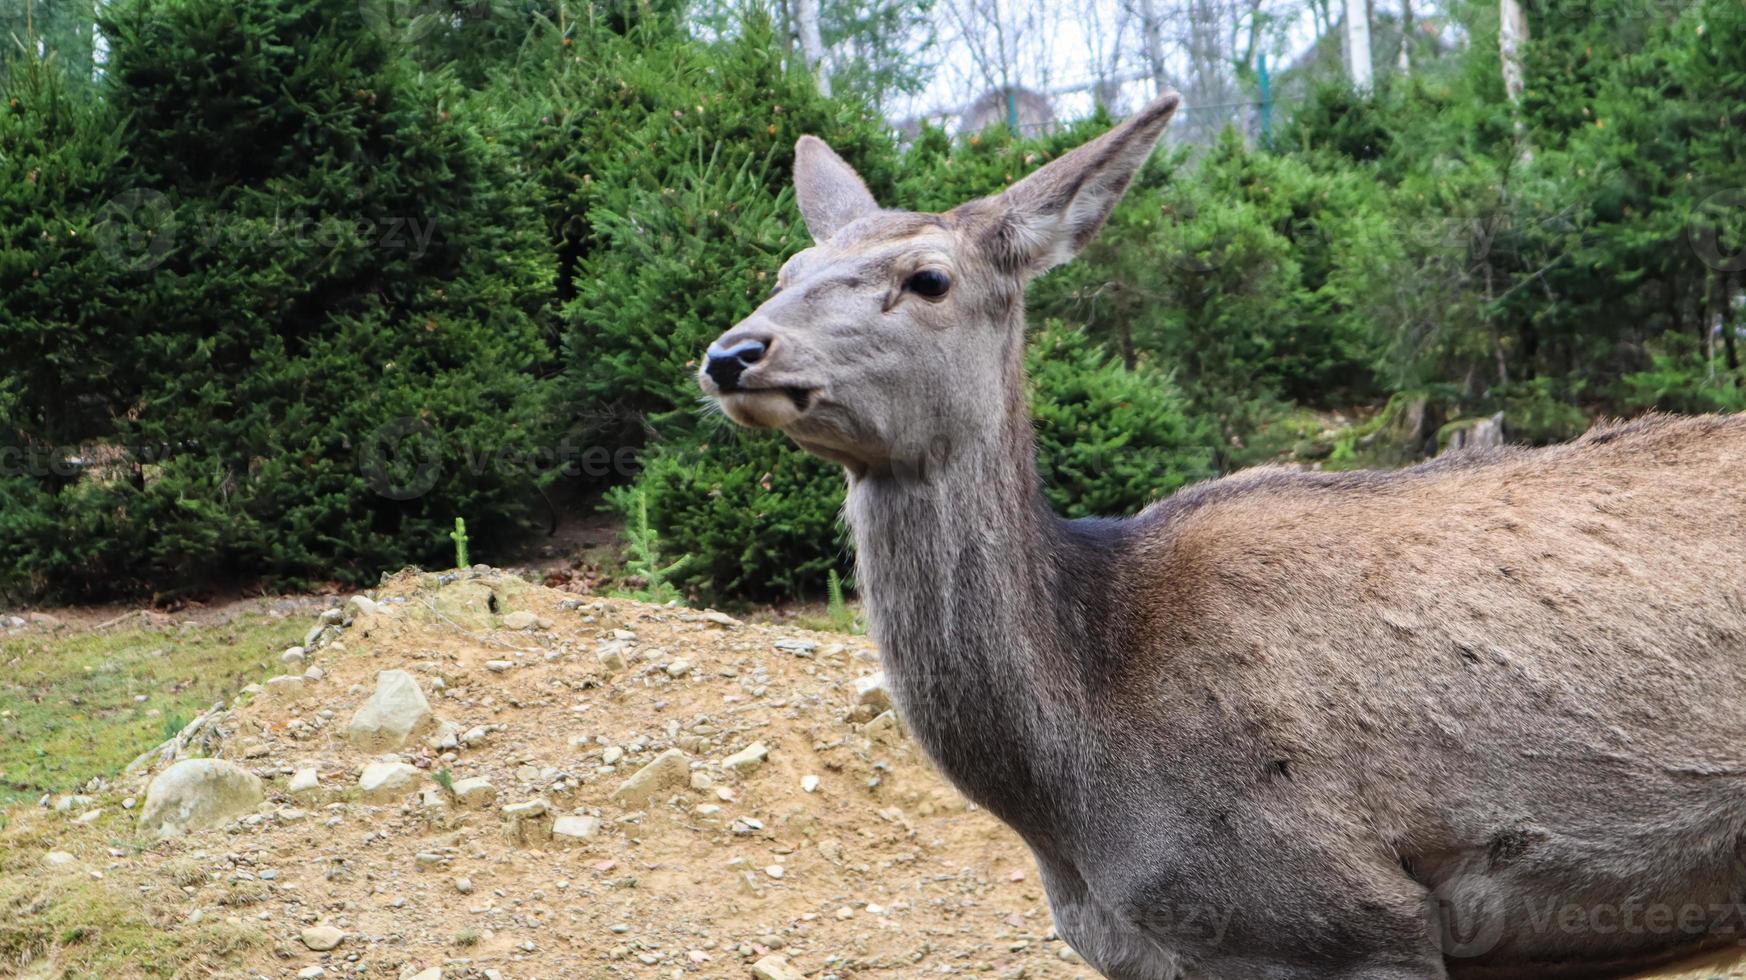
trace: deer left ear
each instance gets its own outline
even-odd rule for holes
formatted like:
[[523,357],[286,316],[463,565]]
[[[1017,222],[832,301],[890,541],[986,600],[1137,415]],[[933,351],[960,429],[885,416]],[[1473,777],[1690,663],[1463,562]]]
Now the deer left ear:
[[859,218],[879,211],[878,205],[857,173],[822,140],[806,134],[797,141],[795,152],[794,179],[797,202],[809,232],[817,244],[827,241],[843,227]]
[[1179,94],[1173,92],[1163,95],[1113,129],[1039,169],[994,197],[973,204],[991,209],[990,244],[998,259],[1016,270],[1038,274],[1070,260],[1093,239],[1151,153],[1159,137],[1181,102]]

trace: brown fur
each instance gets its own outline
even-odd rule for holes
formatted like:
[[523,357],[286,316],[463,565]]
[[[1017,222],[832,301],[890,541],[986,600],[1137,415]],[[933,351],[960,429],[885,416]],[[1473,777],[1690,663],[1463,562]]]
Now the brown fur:
[[[749,343],[764,353],[723,392],[705,370],[699,381],[738,422],[780,428],[803,447],[846,467],[859,582],[894,692],[917,739],[962,791],[1006,822],[1032,847],[1060,934],[1107,976],[1121,980],[1507,980],[1620,977],[1694,955],[1722,952],[1746,932],[1746,419],[1650,419],[1602,427],[1567,447],[1460,454],[1395,474],[1255,470],[1185,490],[1130,519],[1059,520],[1040,495],[1022,368],[1024,282],[1072,256],[1100,227],[1176,107],[1170,96],[999,194],[939,216],[880,211],[851,169],[820,143],[802,141],[795,174],[799,204],[817,243],[783,267],[779,292],[710,348],[726,369]],[[912,286],[921,269],[952,278],[941,296]]]

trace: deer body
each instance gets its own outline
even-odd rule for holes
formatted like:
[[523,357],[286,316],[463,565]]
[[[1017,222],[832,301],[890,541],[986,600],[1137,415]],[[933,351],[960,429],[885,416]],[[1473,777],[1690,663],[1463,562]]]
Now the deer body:
[[771,302],[712,346],[702,383],[738,422],[783,428],[801,446],[845,465],[860,584],[899,704],[918,741],[960,789],[1015,829],[1035,853],[1060,934],[1105,975],[1124,980],[1250,980],[1619,977],[1728,947],[1746,928],[1746,422],[1746,418],[1656,419],[1601,429],[1566,447],[1467,454],[1395,474],[1252,471],[1185,490],[1129,520],[1063,521],[1048,511],[1038,486],[1021,366],[1023,278],[1064,260],[1096,230],[1174,108],[1165,100],[998,196],[938,217],[879,212],[848,167],[816,141],[799,148],[798,199],[820,246],[791,261]]

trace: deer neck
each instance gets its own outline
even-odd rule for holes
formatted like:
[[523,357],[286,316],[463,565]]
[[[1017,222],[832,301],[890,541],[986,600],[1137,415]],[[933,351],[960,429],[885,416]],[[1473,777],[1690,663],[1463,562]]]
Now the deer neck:
[[909,466],[867,472],[852,476],[846,512],[856,546],[858,584],[894,695],[909,728],[938,765],[967,795],[1016,827],[1047,826],[1086,756],[1088,681],[1096,673],[1087,650],[1096,648],[1110,621],[1102,592],[1117,525],[1061,521],[1042,497],[1021,374],[1005,414],[946,453]]

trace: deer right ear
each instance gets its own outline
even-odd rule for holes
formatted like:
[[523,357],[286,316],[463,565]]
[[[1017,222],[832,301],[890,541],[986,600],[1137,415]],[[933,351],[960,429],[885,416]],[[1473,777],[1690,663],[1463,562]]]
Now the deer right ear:
[[805,223],[815,242],[822,243],[834,236],[841,228],[857,219],[879,211],[878,205],[857,173],[822,140],[810,135],[800,137],[796,147],[794,177],[797,201]]
[[1180,95],[1169,91],[1113,129],[1039,169],[994,197],[971,203],[970,207],[989,208],[996,217],[991,226],[990,243],[997,261],[1010,268],[1037,274],[1068,261],[1088,244],[1125,193],[1134,176],[1149,157],[1162,132],[1180,104]]

